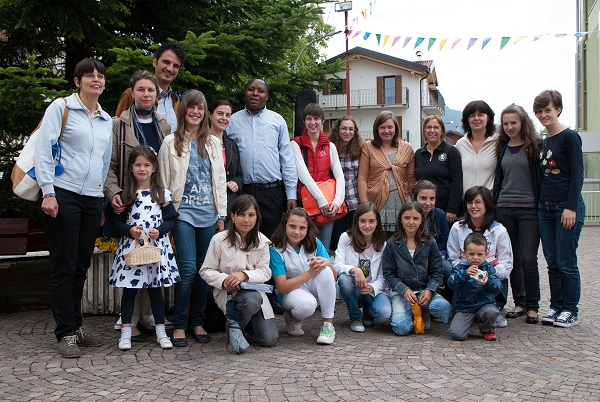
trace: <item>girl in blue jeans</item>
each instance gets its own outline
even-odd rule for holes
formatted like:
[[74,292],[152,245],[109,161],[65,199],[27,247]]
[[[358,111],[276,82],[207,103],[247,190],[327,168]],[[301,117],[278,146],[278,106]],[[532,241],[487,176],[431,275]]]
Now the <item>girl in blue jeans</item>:
[[381,259],[385,244],[386,235],[382,225],[379,211],[373,203],[366,201],[359,205],[354,214],[351,229],[341,235],[336,251],[334,266],[338,274],[338,283],[341,295],[345,302],[349,312],[351,330],[357,332],[364,332],[364,315],[358,306],[363,305],[363,311],[379,323],[383,323],[389,320],[391,315],[391,303],[381,268]]
[[582,142],[578,133],[559,123],[558,118],[562,111],[562,96],[558,91],[546,90],[535,98],[533,108],[537,119],[547,128],[548,136],[543,140],[541,150],[541,163],[543,174],[538,209],[540,232],[544,255],[547,262],[550,288],[550,306],[545,315],[541,318],[541,322],[559,327],[570,327],[578,324],[578,305],[580,298],[581,286],[576,252],[585,214],[585,207],[581,194],[584,176],[582,146]]
[[173,196],[173,203],[179,215],[173,230],[173,234],[179,259],[179,270],[181,281],[175,286],[173,315],[174,316],[172,342],[175,347],[184,347],[188,345],[185,331],[188,325],[188,304],[190,308],[189,322],[197,342],[206,343],[210,341],[210,335],[203,329],[208,291],[208,284],[197,274],[203,264],[210,241],[215,233],[223,230],[227,204],[226,191],[226,178],[221,146],[218,140],[210,134],[205,112],[207,108],[206,101],[201,91],[192,90],[183,97],[177,112],[178,127],[176,131],[165,138],[159,153],[159,164],[163,187],[171,189]]
[[388,285],[393,290],[391,323],[393,331],[398,335],[404,336],[409,334],[413,328],[413,321],[412,304],[418,304],[444,323],[448,322],[451,311],[451,304],[435,291],[443,282],[444,274],[441,257],[436,243],[427,230],[424,210],[418,202],[407,202],[401,208],[398,215],[398,229],[388,241],[383,253],[382,262],[383,274]]

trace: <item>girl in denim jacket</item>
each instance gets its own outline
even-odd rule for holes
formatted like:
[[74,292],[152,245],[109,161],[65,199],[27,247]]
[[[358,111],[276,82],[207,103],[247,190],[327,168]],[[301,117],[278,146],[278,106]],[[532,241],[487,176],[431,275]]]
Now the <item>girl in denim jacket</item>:
[[408,335],[413,328],[412,304],[417,304],[444,323],[448,322],[451,311],[451,304],[435,291],[443,283],[443,271],[441,257],[436,243],[428,232],[423,208],[416,202],[407,202],[401,208],[398,215],[398,229],[388,241],[383,253],[382,261],[383,275],[392,292],[392,310],[391,323],[393,331],[398,335],[403,336]]

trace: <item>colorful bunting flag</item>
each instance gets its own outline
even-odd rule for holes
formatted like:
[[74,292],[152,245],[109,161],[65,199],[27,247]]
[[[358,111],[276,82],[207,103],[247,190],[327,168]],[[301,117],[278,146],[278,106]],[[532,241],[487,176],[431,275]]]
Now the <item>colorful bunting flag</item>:
[[409,37],[405,38],[405,40],[402,48],[403,48],[409,43],[412,38],[413,37]]
[[485,46],[489,43],[492,38],[485,38],[483,41],[481,49],[483,50]]
[[354,38],[360,34],[362,32],[360,31],[356,31],[356,32],[352,38]]
[[363,35],[363,40],[367,40],[371,34],[370,32],[365,32],[364,37]]
[[509,42],[510,38],[511,37],[502,37],[501,41],[500,50],[502,50],[506,45]]
[[385,35],[384,38],[383,47],[385,47],[385,46],[388,41],[390,37],[390,35]]
[[436,40],[436,38],[429,38],[428,51],[429,51],[435,42]]
[[381,34],[376,34],[376,35],[378,46],[380,45]]
[[441,39],[439,51],[440,49],[440,52],[446,43],[448,39],[444,38],[445,39]]
[[463,38],[459,38],[455,39],[455,40],[452,46],[452,50],[462,39]]
[[418,37],[415,43],[414,47],[415,49],[423,42],[425,38],[423,37]]
[[401,37],[402,36],[395,36],[391,46],[392,48],[396,43]]
[[540,35],[536,35],[533,40],[534,41],[536,41],[542,37],[546,35],[544,34]]
[[527,38],[527,36],[518,36],[513,43],[513,45],[515,45],[520,42]]
[[468,50],[475,44],[478,39],[479,38],[470,38],[469,43],[467,47],[467,51]]

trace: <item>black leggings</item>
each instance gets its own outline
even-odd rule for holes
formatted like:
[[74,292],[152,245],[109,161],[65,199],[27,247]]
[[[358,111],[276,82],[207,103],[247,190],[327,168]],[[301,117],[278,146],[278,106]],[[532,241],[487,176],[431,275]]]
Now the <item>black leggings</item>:
[[[146,288],[151,302],[151,306],[154,317],[155,323],[159,325],[164,324],[165,316],[165,307],[162,292],[162,288],[158,287]],[[121,303],[121,316],[123,324],[129,324],[131,323],[134,307],[135,298],[138,290],[137,288],[123,288]]]

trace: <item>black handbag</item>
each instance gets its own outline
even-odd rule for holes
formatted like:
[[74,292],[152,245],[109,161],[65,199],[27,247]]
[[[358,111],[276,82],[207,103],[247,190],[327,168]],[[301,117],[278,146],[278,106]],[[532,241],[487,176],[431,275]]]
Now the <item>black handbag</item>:
[[[102,228],[102,235],[111,238],[119,238],[123,236],[114,226],[114,222],[117,218],[116,214],[115,214],[111,204],[111,200],[106,200],[103,205],[104,221]],[[125,152],[124,129],[123,130],[124,123],[121,121],[120,127],[118,152],[119,164],[118,186],[122,188],[124,180],[125,160]]]

